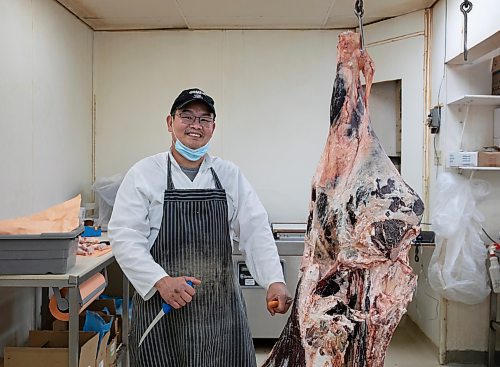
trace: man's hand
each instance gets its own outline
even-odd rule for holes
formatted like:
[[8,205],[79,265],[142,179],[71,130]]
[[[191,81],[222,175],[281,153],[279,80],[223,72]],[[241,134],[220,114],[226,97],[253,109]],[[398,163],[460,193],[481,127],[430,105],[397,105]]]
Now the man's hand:
[[159,292],[164,301],[176,309],[178,309],[184,306],[191,301],[196,292],[194,288],[187,284],[187,281],[191,281],[195,285],[200,285],[201,281],[194,277],[185,276],[175,277],[166,276],[157,281],[154,286]]
[[[292,298],[285,284],[281,282],[275,282],[270,285],[267,292],[266,300],[267,304],[267,308],[270,313],[273,317],[275,313],[279,313],[283,314],[287,312],[289,308],[292,301]],[[277,307],[271,307],[274,305],[269,303],[272,301],[277,301],[278,303]]]

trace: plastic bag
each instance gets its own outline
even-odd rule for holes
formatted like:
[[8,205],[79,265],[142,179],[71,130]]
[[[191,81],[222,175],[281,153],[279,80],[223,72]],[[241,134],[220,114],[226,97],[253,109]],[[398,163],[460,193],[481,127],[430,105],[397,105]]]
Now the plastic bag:
[[104,319],[96,312],[92,311],[86,311],[85,322],[84,321],[83,331],[90,331],[94,332],[99,333],[99,344],[100,344],[102,337],[110,330],[113,323],[113,315],[111,318],[110,322],[106,323]]
[[432,217],[433,228],[436,234],[436,247],[429,263],[429,282],[432,288],[446,299],[467,304],[476,304],[481,302],[492,292],[489,285],[486,265],[487,249],[480,237],[481,224],[484,220],[482,213],[476,208],[476,204],[487,196],[490,190],[488,182],[481,180],[467,180],[458,175],[448,173],[444,173],[438,178],[436,200]]
[[98,217],[96,225],[101,226],[102,230],[106,230],[109,221],[111,217],[113,207],[117,192],[124,178],[124,174],[117,174],[110,177],[102,178],[97,178],[92,187],[97,195],[98,211]]

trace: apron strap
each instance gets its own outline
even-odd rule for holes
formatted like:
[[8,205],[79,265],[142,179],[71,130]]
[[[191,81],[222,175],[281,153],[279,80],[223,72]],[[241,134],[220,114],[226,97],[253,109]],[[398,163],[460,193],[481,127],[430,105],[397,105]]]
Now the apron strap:
[[213,167],[210,167],[215,184],[217,189],[222,190],[223,188],[221,183]]
[[171,167],[170,154],[167,154],[168,159],[167,166],[167,190],[171,190],[175,189],[172,179],[171,174]]

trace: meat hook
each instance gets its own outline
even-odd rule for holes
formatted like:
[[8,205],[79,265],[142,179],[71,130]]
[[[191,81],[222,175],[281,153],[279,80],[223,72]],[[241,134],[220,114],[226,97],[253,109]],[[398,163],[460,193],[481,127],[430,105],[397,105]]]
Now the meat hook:
[[468,26],[467,19],[467,14],[471,11],[473,6],[472,2],[468,0],[464,0],[460,6],[460,9],[464,16],[464,61],[467,61],[468,52],[467,45],[467,24]]
[[354,12],[358,19],[360,36],[360,50],[363,51],[364,49],[364,42],[363,21],[364,10],[363,5],[363,0],[356,0]]

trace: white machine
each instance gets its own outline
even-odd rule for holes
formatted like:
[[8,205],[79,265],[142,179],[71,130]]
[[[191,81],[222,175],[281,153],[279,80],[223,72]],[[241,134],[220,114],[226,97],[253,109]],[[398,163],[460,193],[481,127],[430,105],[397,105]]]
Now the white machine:
[[[276,314],[274,317],[269,314],[266,307],[266,291],[262,286],[258,285],[251,275],[238,248],[238,243],[233,244],[233,260],[234,266],[239,283],[242,289],[247,308],[247,313],[249,321],[251,332],[253,338],[278,338],[288,319],[291,308],[286,315]],[[294,296],[298,281],[298,276],[300,264],[304,248],[304,239],[306,227],[305,223],[273,223],[271,225],[275,239],[284,273],[285,281],[290,292]]]

